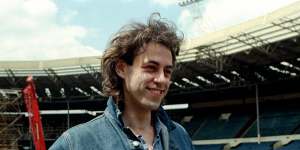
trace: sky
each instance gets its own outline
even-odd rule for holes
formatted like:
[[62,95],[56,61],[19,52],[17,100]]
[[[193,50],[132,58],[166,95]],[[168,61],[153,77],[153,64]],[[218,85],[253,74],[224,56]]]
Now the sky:
[[145,22],[151,13],[155,12],[159,12],[162,17],[170,20],[176,24],[179,30],[183,31],[185,38],[201,37],[205,38],[205,35],[232,25],[234,25],[273,11],[299,0],[201,0],[197,3],[184,7],[179,6],[177,3],[186,0],[0,0],[0,61],[33,60],[43,60],[67,58],[91,56],[100,56],[106,47],[109,40],[123,25],[133,22]]

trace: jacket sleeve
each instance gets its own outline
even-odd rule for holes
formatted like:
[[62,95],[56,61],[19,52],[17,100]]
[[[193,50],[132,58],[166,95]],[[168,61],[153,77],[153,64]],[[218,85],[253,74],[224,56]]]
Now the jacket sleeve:
[[64,133],[53,143],[49,149],[50,150],[72,150],[70,140],[70,135],[66,132]]

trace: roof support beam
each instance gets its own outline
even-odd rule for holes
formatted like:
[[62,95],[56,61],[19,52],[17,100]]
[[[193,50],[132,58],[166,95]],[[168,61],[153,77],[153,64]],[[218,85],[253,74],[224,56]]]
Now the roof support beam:
[[14,87],[18,87],[18,84],[16,80],[16,77],[13,71],[11,70],[13,69],[6,69],[5,72],[7,73],[8,79],[7,79],[12,86]]
[[53,69],[49,68],[48,69],[44,69],[44,70],[47,74],[51,81],[53,81],[53,82],[55,85],[56,90],[59,91],[62,89],[60,88],[64,88],[65,92],[64,90],[65,94],[60,93],[60,96],[65,97],[63,96],[67,96],[69,95],[68,90],[70,90],[70,86],[67,85],[56,73]]
[[246,33],[244,33],[239,36],[230,36],[231,38],[236,40],[249,46],[253,48],[251,49],[259,50],[257,51],[261,52],[266,55],[273,60],[277,60],[279,59],[270,53],[275,49],[270,46],[271,44],[269,42],[258,37],[252,36],[253,35]]
[[101,79],[99,71],[96,70],[95,67],[94,67],[90,65],[84,65],[86,66],[82,65],[81,64],[81,68],[82,68],[93,78],[96,83],[98,83],[102,80]]
[[281,19],[282,23],[277,23],[273,22],[271,23],[275,26],[278,26],[282,28],[283,29],[288,30],[292,32],[294,32],[298,34],[300,34],[300,30],[296,28],[300,25],[298,22],[297,24],[297,22],[299,18],[290,19],[286,18],[281,18],[280,21]]
[[197,62],[198,62],[207,66],[215,69],[217,73],[223,71],[223,67],[225,62],[225,58],[223,53],[221,52],[219,52],[215,49],[211,48],[211,46],[208,46],[202,49],[198,49],[197,58]]

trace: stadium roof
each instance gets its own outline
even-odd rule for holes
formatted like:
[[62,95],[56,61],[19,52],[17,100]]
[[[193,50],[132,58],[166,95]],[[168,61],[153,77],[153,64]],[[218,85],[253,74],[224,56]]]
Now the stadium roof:
[[187,39],[183,45],[180,54],[178,58],[181,61],[192,61],[196,60],[200,58],[205,58],[210,57],[206,51],[210,50],[214,50],[217,55],[226,55],[235,53],[251,49],[261,46],[276,42],[294,37],[299,36],[300,31],[300,1],[299,1],[270,13],[237,25],[226,28],[219,31],[207,34],[197,38],[191,39]]
[[[265,45],[280,41],[294,37],[299,36],[300,31],[300,0],[290,5],[268,14],[228,28],[199,37],[200,38],[187,39],[182,46],[178,59],[181,62],[190,61],[194,61],[198,59],[211,57],[208,51],[213,51],[218,56],[226,55],[248,50]],[[54,60],[34,61],[0,61],[0,69],[3,77],[3,70],[11,69],[14,70],[42,70],[50,68],[67,69],[74,67],[89,65],[95,66],[93,65],[99,66],[100,62],[100,56],[93,57],[84,57]]]
[[[299,77],[300,71],[300,50],[299,38],[300,28],[300,3],[299,1],[266,15],[235,26],[194,39],[187,39],[183,45],[180,53],[178,57],[179,62],[177,70],[175,70],[171,86],[170,95],[175,94],[196,91],[203,91],[212,89],[229,88],[239,86],[250,86],[259,83]],[[36,79],[39,95],[46,96],[50,93],[57,96],[62,95],[63,92],[75,95],[89,96],[94,94],[101,95],[100,88],[101,90],[100,62],[101,56],[88,57],[54,60],[32,61],[0,61],[0,88],[7,88],[15,87],[22,88],[25,84],[25,77],[32,74]]]
[[37,76],[47,76],[47,70],[51,69],[57,73],[57,75],[72,75],[88,73],[85,71],[85,67],[96,67],[95,69],[99,70],[100,66],[100,56],[95,56],[93,57],[84,57],[78,58],[60,59],[54,60],[32,61],[0,61],[0,77],[7,76],[7,71],[12,71],[15,76],[26,76],[30,75]]

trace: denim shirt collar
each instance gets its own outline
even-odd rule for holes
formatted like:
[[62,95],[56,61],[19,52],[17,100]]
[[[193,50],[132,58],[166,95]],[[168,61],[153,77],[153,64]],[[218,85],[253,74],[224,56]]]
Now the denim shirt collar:
[[[111,119],[112,119],[117,123],[120,128],[124,127],[124,125],[122,121],[121,116],[122,113],[115,102],[114,101],[112,96],[110,96],[107,103],[107,108],[106,108],[104,113]],[[156,113],[155,113],[159,121],[165,125],[169,131],[170,131],[176,128],[176,126],[171,120],[165,111],[162,107],[163,106],[160,106]]]
[[107,102],[107,108],[105,110],[104,114],[106,114],[106,116],[110,119],[114,120],[120,128],[121,127],[123,126],[123,123],[119,120],[123,120],[120,118],[122,113],[115,102],[114,101],[112,96],[110,96]]

